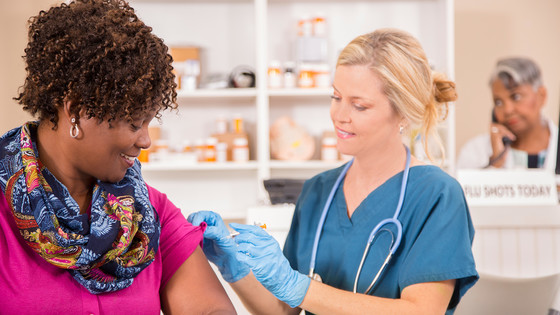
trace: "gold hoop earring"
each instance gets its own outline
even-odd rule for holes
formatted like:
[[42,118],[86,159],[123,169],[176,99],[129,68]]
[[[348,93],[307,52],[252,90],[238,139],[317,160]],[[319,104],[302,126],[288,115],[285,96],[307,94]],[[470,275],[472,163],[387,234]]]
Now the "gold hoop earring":
[[74,118],[73,116],[71,120],[72,126],[70,130],[70,136],[73,138],[77,138],[80,132],[79,127],[78,129],[78,124],[76,122],[75,116]]

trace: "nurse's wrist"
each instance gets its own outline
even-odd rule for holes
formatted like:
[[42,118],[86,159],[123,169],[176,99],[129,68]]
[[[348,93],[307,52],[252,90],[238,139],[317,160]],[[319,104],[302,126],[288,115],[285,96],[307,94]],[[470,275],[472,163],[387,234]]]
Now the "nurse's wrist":
[[219,266],[220,273],[221,273],[224,280],[229,283],[233,283],[238,281],[247,276],[251,271],[247,265],[242,262],[238,261],[234,259],[230,259],[230,260],[226,262],[221,266]]
[[306,295],[309,288],[311,282],[311,278],[307,275],[306,275],[294,270],[293,279],[293,283],[291,283],[291,289],[286,292],[289,293],[279,299],[283,301],[293,308],[300,306],[304,299]]

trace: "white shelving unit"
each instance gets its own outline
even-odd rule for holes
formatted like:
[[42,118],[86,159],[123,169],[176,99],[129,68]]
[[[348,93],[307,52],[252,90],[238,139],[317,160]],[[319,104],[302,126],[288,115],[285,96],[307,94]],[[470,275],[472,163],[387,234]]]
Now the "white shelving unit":
[[[319,162],[319,137],[324,130],[332,130],[329,112],[331,89],[268,89],[266,76],[269,60],[292,61],[293,43],[296,37],[297,20],[304,15],[310,16],[321,12],[328,24],[329,65],[334,65],[338,52],[355,36],[384,27],[396,27],[410,32],[420,40],[436,70],[446,73],[449,77],[454,78],[454,13],[452,0],[372,0],[368,1],[318,0],[162,0],[132,0],[131,4],[145,23],[153,27],[154,32],[170,46],[193,45],[201,48],[202,73],[228,73],[240,64],[254,68],[257,88],[241,89],[178,91],[179,112],[164,113],[162,129],[164,137],[175,143],[185,139],[205,138],[213,132],[216,117],[238,114],[243,115],[251,149],[250,163],[241,164],[235,163],[186,165],[181,163],[147,164],[142,169],[148,183],[164,192],[187,214],[193,211],[205,209],[215,210],[227,218],[243,218],[249,207],[267,204],[267,195],[261,181],[270,178],[305,178],[342,164]],[[301,162],[274,161],[270,157],[269,127],[274,121],[284,115],[288,115],[317,139],[314,160]],[[450,106],[447,122],[441,125],[440,132],[444,137],[447,158],[444,165],[448,171],[454,172],[455,148],[454,107]]]

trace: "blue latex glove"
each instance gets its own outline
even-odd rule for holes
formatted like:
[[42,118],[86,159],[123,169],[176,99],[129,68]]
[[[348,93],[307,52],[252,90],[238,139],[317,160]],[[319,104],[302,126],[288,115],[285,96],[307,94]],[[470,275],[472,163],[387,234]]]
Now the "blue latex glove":
[[310,278],[303,274],[291,268],[290,264],[283,254],[277,241],[263,229],[257,226],[246,225],[231,223],[230,226],[241,233],[235,237],[235,241],[238,245],[238,260],[246,263],[250,267],[258,281],[277,298],[291,306],[293,308],[298,306],[302,303],[310,284]]
[[230,282],[235,282],[243,278],[250,272],[250,268],[244,263],[237,260],[236,256],[237,250],[237,245],[231,237],[229,237],[230,233],[219,214],[211,211],[201,211],[190,214],[187,219],[193,225],[198,226],[203,221],[207,223],[207,227],[204,233],[203,250],[208,259],[217,266],[225,281]]

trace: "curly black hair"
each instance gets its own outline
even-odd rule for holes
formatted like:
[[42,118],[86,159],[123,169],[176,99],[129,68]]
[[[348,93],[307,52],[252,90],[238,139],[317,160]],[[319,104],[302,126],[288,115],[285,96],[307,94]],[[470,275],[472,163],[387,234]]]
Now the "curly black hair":
[[152,28],[143,23],[125,0],[77,0],[40,12],[37,16],[30,18],[29,39],[24,58],[26,65],[27,77],[16,100],[23,105],[23,109],[42,120],[50,120],[56,129],[58,121],[58,108],[66,101],[71,101],[78,105],[72,107],[72,113],[78,117],[84,112],[86,117],[110,122],[123,119],[131,121],[156,109],[158,118],[162,110],[177,107],[175,77],[172,71],[172,58],[162,39],[152,34]]

